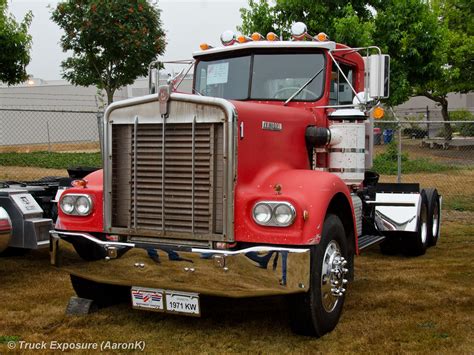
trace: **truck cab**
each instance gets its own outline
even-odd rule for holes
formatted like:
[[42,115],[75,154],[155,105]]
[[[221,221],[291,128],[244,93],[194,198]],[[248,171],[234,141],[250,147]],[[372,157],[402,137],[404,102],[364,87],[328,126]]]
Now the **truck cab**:
[[[379,100],[388,94],[388,59],[375,47],[367,48],[365,58],[355,49],[333,42],[323,33],[311,37],[301,22],[292,27],[292,40],[282,41],[273,34],[238,37],[226,30],[221,36],[222,46],[214,48],[203,43],[191,64],[194,70],[193,94],[180,93],[175,87],[180,78],[174,78],[147,96],[116,102],[107,108],[102,127],[103,169],[77,182],[60,197],[58,222],[51,234],[52,263],[70,273],[74,288],[79,296],[103,302],[115,298],[110,287],[123,286],[130,292],[133,308],[191,315],[200,315],[200,296],[246,297],[285,294],[290,300],[292,329],[301,334],[321,336],[335,328],[341,314],[348,283],[353,277],[354,256],[363,248],[388,238],[410,238],[413,253],[422,254],[433,237],[429,235],[430,212],[426,194],[416,186],[382,186],[372,171],[373,117]],[[433,200],[441,205],[437,193]]]

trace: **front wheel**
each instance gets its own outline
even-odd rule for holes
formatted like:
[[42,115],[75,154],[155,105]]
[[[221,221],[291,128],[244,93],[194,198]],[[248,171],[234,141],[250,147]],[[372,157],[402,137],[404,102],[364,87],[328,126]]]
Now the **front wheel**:
[[347,285],[347,278],[349,274],[348,265],[348,249],[346,235],[342,222],[338,216],[330,214],[326,217],[323,227],[322,239],[319,245],[311,247],[310,289],[307,293],[290,296],[290,320],[293,331],[298,334],[320,337],[334,329],[338,323],[343,307]]

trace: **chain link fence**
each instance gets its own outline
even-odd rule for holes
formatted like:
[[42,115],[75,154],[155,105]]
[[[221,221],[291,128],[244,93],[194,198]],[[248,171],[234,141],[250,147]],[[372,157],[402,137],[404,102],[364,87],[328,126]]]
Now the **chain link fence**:
[[[427,113],[432,119],[426,121],[426,115],[389,116],[387,120],[375,121],[374,130],[374,170],[380,173],[382,182],[419,182],[422,187],[436,187],[443,196],[445,207],[450,209],[474,211],[474,121],[454,120],[448,123],[442,121],[431,113]],[[48,176],[67,176],[67,167],[82,166],[101,166],[98,123],[102,113],[95,111],[12,109],[0,108],[0,180],[28,181]],[[466,120],[466,115],[452,115]]]
[[98,120],[101,116],[100,112],[81,110],[64,110],[58,111],[52,110],[9,108],[0,108],[0,181],[29,181],[48,176],[67,176],[67,167],[74,166],[101,166],[98,127]]
[[407,120],[403,118],[399,120],[383,120],[375,122],[374,135],[375,151],[374,170],[381,174],[381,182],[390,182],[420,183],[421,187],[436,187],[443,196],[443,204],[446,209],[461,211],[474,211],[474,120],[468,121],[452,121],[448,123],[440,120]]

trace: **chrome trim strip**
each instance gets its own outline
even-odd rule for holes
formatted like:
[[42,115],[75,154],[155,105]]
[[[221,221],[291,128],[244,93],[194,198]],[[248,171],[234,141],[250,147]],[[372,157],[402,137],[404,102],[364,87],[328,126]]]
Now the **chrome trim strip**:
[[196,116],[193,117],[192,126],[192,162],[191,166],[192,170],[192,186],[191,207],[191,225],[192,235],[194,238],[194,234],[195,214],[194,216],[195,210],[195,204],[194,206],[195,200],[195,147],[195,130]]
[[330,172],[343,173],[361,173],[365,172],[365,169],[349,168],[330,168],[326,170]]
[[165,224],[166,223],[165,216],[165,187],[166,183],[165,178],[165,162],[166,140],[166,133],[165,135],[166,127],[166,117],[165,115],[161,115],[162,119],[162,195],[161,204],[162,212],[161,210],[162,216],[162,227],[163,235],[165,235],[165,229],[166,231]]
[[330,148],[329,151],[331,153],[365,153],[365,149],[363,148],[357,149],[359,148]]
[[[228,250],[213,249],[195,248],[190,248],[192,253],[207,253],[211,254],[234,255],[245,254],[251,252],[269,252],[273,251],[295,253],[303,253],[311,251],[307,248],[288,248],[284,247],[262,246],[255,246],[234,251]],[[128,247],[137,248],[136,243],[119,242],[105,241],[99,239],[87,233],[65,232],[64,231],[50,230],[50,235],[56,238],[62,238],[62,236],[75,236],[84,238],[99,245],[106,247],[122,246]]]
[[134,167],[133,171],[134,181],[134,193],[133,197],[134,201],[134,211],[133,216],[134,214],[133,225],[134,229],[138,228],[137,227],[137,215],[136,211],[138,210],[137,205],[137,153],[138,149],[137,145],[138,125],[138,116],[135,116],[134,125],[133,139],[134,149]]

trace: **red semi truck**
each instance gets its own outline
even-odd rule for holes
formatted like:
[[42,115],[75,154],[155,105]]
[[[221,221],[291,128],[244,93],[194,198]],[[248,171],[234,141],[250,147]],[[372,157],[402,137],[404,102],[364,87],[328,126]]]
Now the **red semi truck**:
[[222,46],[214,48],[204,43],[191,64],[194,73],[193,94],[178,93],[173,79],[146,96],[117,102],[108,107],[103,122],[103,169],[77,181],[63,193],[59,203],[59,217],[51,236],[51,263],[70,273],[72,284],[78,296],[105,303],[118,297],[118,291],[126,288],[134,308],[197,316],[201,313],[200,295],[239,297],[286,295],[289,299],[292,330],[301,334],[321,336],[333,329],[338,322],[350,282],[353,278],[354,256],[366,247],[379,243],[383,252],[392,253],[399,247],[407,254],[420,255],[439,239],[440,197],[435,189],[420,189],[419,184],[382,184],[371,170],[373,149],[373,118],[382,116],[379,100],[388,96],[389,58],[376,47],[352,48],[330,41],[324,33],[309,36],[303,23],[292,25],[292,40],[280,40],[275,34],[242,36],[226,31],[221,35]]

